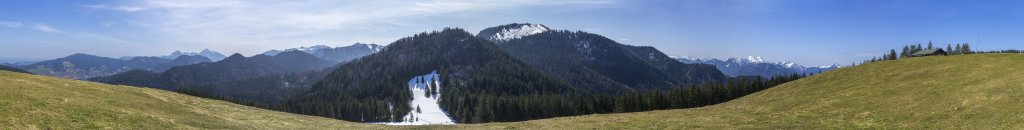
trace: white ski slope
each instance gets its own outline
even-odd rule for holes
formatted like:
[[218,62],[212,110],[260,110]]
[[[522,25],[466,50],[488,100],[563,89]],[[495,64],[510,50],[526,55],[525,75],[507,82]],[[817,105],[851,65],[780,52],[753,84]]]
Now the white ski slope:
[[[409,88],[412,92],[414,98],[409,104],[413,109],[403,117],[404,122],[398,122],[382,123],[389,125],[426,125],[449,124],[454,124],[454,121],[448,116],[446,112],[442,110],[438,103],[439,103],[440,89],[441,89],[439,75],[436,70],[435,70],[430,73],[425,75],[412,78],[408,83]],[[427,94],[429,90],[435,90],[435,94]],[[416,111],[418,106],[420,111]]]

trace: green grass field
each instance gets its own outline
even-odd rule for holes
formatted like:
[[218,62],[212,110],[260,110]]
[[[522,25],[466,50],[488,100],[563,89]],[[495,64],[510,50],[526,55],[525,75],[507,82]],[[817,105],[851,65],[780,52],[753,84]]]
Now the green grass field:
[[394,127],[346,122],[325,118],[298,115],[253,108],[216,100],[203,99],[161,90],[111,85],[7,72],[0,72],[0,123],[6,129],[86,128],[117,129],[350,129],[384,128],[439,129],[461,128],[472,129],[684,129],[692,128],[705,129],[1024,129],[1024,54],[976,54],[975,55],[910,58],[897,61],[886,61],[835,70],[788,83],[725,103],[699,108],[613,114],[601,114],[536,120],[521,122],[436,126]]

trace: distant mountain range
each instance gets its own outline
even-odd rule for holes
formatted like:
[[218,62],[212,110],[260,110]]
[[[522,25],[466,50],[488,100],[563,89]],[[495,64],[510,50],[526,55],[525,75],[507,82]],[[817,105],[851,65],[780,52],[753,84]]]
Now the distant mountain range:
[[[199,83],[238,80],[290,73],[309,71],[325,68],[333,65],[333,63],[317,58],[309,54],[299,51],[289,51],[274,56],[258,55],[250,57],[245,57],[240,54],[234,54],[220,61],[195,64],[174,67],[162,72],[154,72],[154,74],[160,73],[156,77],[166,83],[160,86],[146,86],[168,90],[174,90],[183,85]],[[119,77],[125,77],[124,74],[118,74],[105,77],[93,78],[91,80],[116,84],[125,84],[118,80],[106,80],[109,79],[122,79]]]
[[[155,56],[160,58],[169,59],[174,59],[181,56],[202,56],[207,58],[211,60],[212,61],[218,61],[223,59],[227,57],[226,56],[218,52],[207,49],[205,49],[200,52],[189,52],[175,51],[170,54],[162,56]],[[124,56],[117,59],[128,60],[137,57],[151,57],[149,56]]]
[[154,72],[142,70],[135,70],[108,76],[93,78],[88,80],[104,83],[156,88],[172,91],[187,91],[191,92],[198,91],[208,95],[214,95],[251,103],[268,104],[279,102],[294,93],[303,92],[313,83],[325,75],[320,70],[335,65],[335,63],[321,59],[301,51],[287,51],[274,56],[260,55],[246,57],[236,53],[220,61],[180,66],[174,67],[162,72]]
[[125,60],[102,57],[86,54],[79,53],[65,57],[52,60],[43,61],[19,67],[33,73],[38,74],[65,78],[78,79],[85,79],[93,77],[110,75],[135,69],[140,69],[154,71],[163,71],[174,66],[200,63],[211,61],[205,57],[199,56],[183,56],[172,59],[168,59],[157,57],[135,57]]
[[272,56],[277,55],[278,53],[290,51],[301,51],[315,56],[322,59],[334,62],[345,62],[368,55],[379,51],[384,48],[384,46],[373,44],[356,43],[350,46],[338,47],[331,47],[324,45],[319,45],[307,47],[294,48],[281,50],[272,50],[261,53],[265,55]]
[[[140,69],[159,73],[176,66],[188,65],[206,62],[211,62],[223,60],[227,57],[218,52],[207,49],[197,52],[191,52],[175,51],[170,54],[162,56],[127,56],[116,59],[85,54],[76,54],[62,58],[51,60],[36,62],[25,62],[16,64],[10,63],[2,64],[5,65],[27,70],[33,73],[51,76],[75,79],[85,79],[102,76],[107,76],[135,69]],[[269,56],[274,56],[280,53],[290,51],[299,51],[314,55],[314,57],[335,63],[344,62],[377,52],[384,48],[380,45],[357,43],[355,45],[334,48],[322,45],[287,49],[283,51],[279,50],[273,50],[265,52],[264,55]]]
[[732,76],[756,76],[769,77],[779,75],[802,74],[815,74],[843,67],[841,65],[835,64],[829,66],[811,67],[806,67],[789,61],[781,62],[772,62],[763,60],[761,57],[755,56],[749,56],[746,58],[730,58],[722,60],[723,59],[703,58],[694,58],[683,56],[685,57],[672,57],[681,62],[691,64],[708,64],[713,65],[727,75]]

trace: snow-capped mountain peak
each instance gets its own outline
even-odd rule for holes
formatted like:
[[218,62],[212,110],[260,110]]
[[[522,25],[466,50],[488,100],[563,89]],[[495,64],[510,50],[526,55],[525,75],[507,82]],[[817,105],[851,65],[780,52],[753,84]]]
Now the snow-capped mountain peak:
[[818,67],[821,68],[841,68],[842,66],[838,64],[833,64],[831,65]]
[[748,56],[746,59],[747,62],[756,63],[760,63],[764,61],[760,56]]
[[382,50],[383,48],[383,46],[375,44],[356,43],[352,46],[357,46],[355,45],[361,46],[367,48],[368,48],[374,52],[378,52]]
[[166,59],[176,59],[177,57],[189,55],[190,56],[203,56],[209,58],[209,59],[214,61],[218,61],[225,58],[226,56],[218,52],[207,49],[203,49],[203,50],[197,53],[198,52],[189,52],[175,51],[168,55],[162,56],[159,57]]
[[786,66],[786,68],[792,68],[796,66],[797,66],[796,63],[788,61],[784,62],[781,62],[782,65]]
[[812,74],[831,70],[840,67],[837,63],[829,66],[815,67],[805,67],[790,61],[775,62],[766,60],[759,56],[748,56],[745,58],[728,58],[724,60],[709,58],[695,58],[687,56],[671,56],[675,59],[681,62],[691,64],[707,64],[714,65],[721,71],[727,75],[734,76],[751,76],[749,75],[768,77],[776,75],[789,74],[797,73],[798,74]]
[[384,47],[380,45],[372,44],[358,43],[354,43],[353,45],[347,46],[332,47],[325,45],[316,45],[307,47],[303,46],[296,48],[292,48],[280,50],[275,49],[263,52],[262,55],[273,56],[283,52],[294,51],[301,51],[315,56],[322,59],[330,61],[338,62],[342,62],[350,60],[374,53],[381,51]]
[[521,23],[514,23],[512,24],[504,25],[485,29],[478,33],[478,37],[485,38],[494,42],[502,42],[520,38],[531,35],[542,33],[550,30],[549,28],[541,24]]

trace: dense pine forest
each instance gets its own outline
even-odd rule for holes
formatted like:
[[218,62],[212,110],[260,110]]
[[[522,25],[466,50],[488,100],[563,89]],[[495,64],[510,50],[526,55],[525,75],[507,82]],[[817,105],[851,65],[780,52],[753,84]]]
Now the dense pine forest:
[[[778,76],[769,78],[753,77],[745,77],[731,78],[727,82],[696,85],[685,85],[669,90],[657,90],[616,94],[577,93],[563,94],[535,94],[518,96],[504,95],[494,95],[442,90],[443,107],[449,110],[449,114],[460,123],[476,123],[520,121],[556,117],[602,113],[617,113],[700,107],[724,102],[734,99],[806,76],[794,74],[785,76]],[[443,81],[443,86],[451,84]],[[458,96],[446,96],[448,95],[460,95]]]

